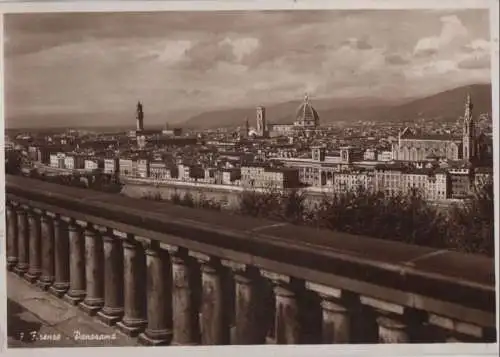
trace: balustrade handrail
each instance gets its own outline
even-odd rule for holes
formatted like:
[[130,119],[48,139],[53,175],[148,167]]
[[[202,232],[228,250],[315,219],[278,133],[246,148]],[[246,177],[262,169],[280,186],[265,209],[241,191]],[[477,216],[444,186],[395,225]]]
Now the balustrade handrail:
[[495,326],[495,291],[494,260],[486,257],[417,246],[306,227],[300,227],[226,213],[194,209],[65,186],[14,176],[6,175],[7,200],[20,202],[79,220],[105,226],[192,250],[313,282],[339,288],[391,302],[436,313],[463,321],[490,327]]

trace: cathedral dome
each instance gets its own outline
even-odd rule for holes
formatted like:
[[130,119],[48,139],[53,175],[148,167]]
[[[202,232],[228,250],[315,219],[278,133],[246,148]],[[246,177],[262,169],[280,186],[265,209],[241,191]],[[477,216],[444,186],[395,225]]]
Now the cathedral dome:
[[307,94],[304,101],[298,108],[296,112],[296,125],[305,126],[307,127],[312,126],[319,126],[319,116],[317,112],[309,102]]

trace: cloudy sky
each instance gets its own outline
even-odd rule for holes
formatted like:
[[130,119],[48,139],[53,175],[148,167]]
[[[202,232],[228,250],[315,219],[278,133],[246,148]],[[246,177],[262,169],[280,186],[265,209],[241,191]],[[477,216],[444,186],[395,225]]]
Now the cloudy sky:
[[489,17],[487,10],[427,11],[415,10],[330,11],[300,11],[239,12],[198,12],[59,14],[10,14],[5,16],[5,86],[7,120],[37,114],[132,113],[139,98],[143,101],[147,116],[161,113],[172,120],[200,111],[216,108],[249,106],[300,99],[308,92],[311,98],[379,96],[384,97],[423,96],[462,85],[490,82]]

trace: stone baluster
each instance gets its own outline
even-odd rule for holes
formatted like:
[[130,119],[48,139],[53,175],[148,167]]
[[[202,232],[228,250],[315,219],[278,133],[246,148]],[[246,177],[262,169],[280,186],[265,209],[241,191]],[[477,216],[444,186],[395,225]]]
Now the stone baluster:
[[69,246],[68,227],[58,214],[47,213],[53,218],[54,240],[54,283],[48,290],[57,297],[63,297],[69,288],[70,282],[70,274],[69,263],[70,259]]
[[116,324],[119,329],[129,336],[134,337],[144,330],[147,325],[145,307],[145,302],[144,269],[144,257],[140,243],[134,239],[133,235],[115,230],[114,234],[122,239],[123,255],[124,291],[124,312],[123,319]]
[[10,271],[14,269],[18,262],[18,230],[17,219],[16,208],[13,204],[9,202],[6,206],[7,240],[7,269]]
[[301,337],[301,328],[299,318],[299,309],[293,284],[292,280],[287,276],[264,270],[260,270],[262,275],[273,282],[276,301],[275,324],[275,334],[276,344],[299,344]]
[[221,260],[222,265],[227,267],[232,270],[235,284],[235,312],[234,323],[235,325],[233,338],[230,344],[242,345],[264,344],[266,331],[261,324],[261,320],[259,314],[262,302],[261,295],[259,294],[258,283],[261,278],[258,271],[250,269],[244,264],[242,264],[228,260]]
[[28,211],[29,233],[29,265],[28,272],[24,276],[25,279],[31,283],[35,283],[41,275],[41,237],[40,216],[42,213],[42,211],[38,209],[33,209]]
[[122,240],[114,235],[112,230],[105,227],[95,227],[99,231],[103,239],[104,261],[104,307],[97,314],[99,319],[110,326],[116,324],[122,317],[124,313],[123,282],[124,282],[123,267],[123,257]]
[[147,272],[147,318],[148,324],[146,330],[139,335],[139,339],[142,344],[149,345],[165,345],[170,343],[172,338],[172,303],[171,286],[172,288],[170,265],[170,259],[167,251],[161,248],[167,249],[171,246],[165,246],[157,241],[136,237],[143,245],[145,249]]
[[45,212],[41,217],[41,239],[42,253],[41,257],[42,271],[39,282],[38,281],[39,285],[43,290],[47,290],[52,284],[54,280],[54,230],[53,221],[52,217],[49,212]]
[[185,250],[173,246],[168,249],[171,257],[172,267],[172,286],[173,332],[172,345],[194,345],[198,343],[197,329],[198,321],[197,312],[194,305],[192,280],[193,268],[190,258]]
[[29,265],[28,259],[29,253],[29,230],[27,216],[27,212],[29,207],[25,205],[19,205],[16,210],[17,216],[18,250],[18,262],[14,270],[19,276],[24,276],[28,269]]
[[88,224],[85,228],[84,234],[85,238],[85,265],[86,287],[86,295],[84,300],[79,305],[80,308],[92,316],[96,314],[101,309],[104,304],[104,262],[103,245],[101,236],[97,230],[92,225]]
[[76,221],[64,217],[64,220],[68,223],[69,241],[69,255],[70,285],[68,290],[64,297],[67,301],[74,305],[78,305],[84,298],[86,293],[85,278],[85,244],[80,225],[86,226],[86,222]]
[[368,306],[374,309],[378,315],[376,319],[378,326],[378,339],[380,343],[406,343],[410,342],[407,325],[405,321],[405,310],[403,306],[373,298],[364,296],[360,296],[360,300],[363,305]]
[[350,336],[351,322],[348,310],[342,300],[342,291],[338,289],[333,288],[319,284],[308,282],[306,282],[306,288],[318,294],[321,298],[322,318],[322,343],[331,344],[350,343]]
[[201,345],[230,345],[229,312],[227,308],[228,304],[227,278],[225,274],[224,268],[219,260],[198,252],[190,251],[189,255],[197,259],[201,266],[202,281],[201,282],[201,319],[200,323],[201,331]]

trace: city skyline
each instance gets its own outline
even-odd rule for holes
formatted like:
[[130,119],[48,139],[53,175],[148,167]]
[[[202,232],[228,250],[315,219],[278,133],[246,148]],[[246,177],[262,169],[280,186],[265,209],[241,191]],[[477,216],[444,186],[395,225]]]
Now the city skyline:
[[[295,11],[197,12],[58,14],[10,14],[5,16],[5,42],[6,122],[22,116],[24,121],[12,126],[31,126],[29,116],[44,113],[48,119],[44,125],[51,126],[50,115],[94,113],[131,113],[137,100],[144,101],[146,116],[161,113],[169,121],[183,115],[186,119],[200,111],[222,108],[233,108],[301,99],[306,91],[312,99],[375,96],[394,98],[423,96],[463,85],[490,82],[489,23],[488,10],[429,10],[311,11]],[[122,123],[132,119],[127,115]],[[391,18],[390,23],[381,19]]]

